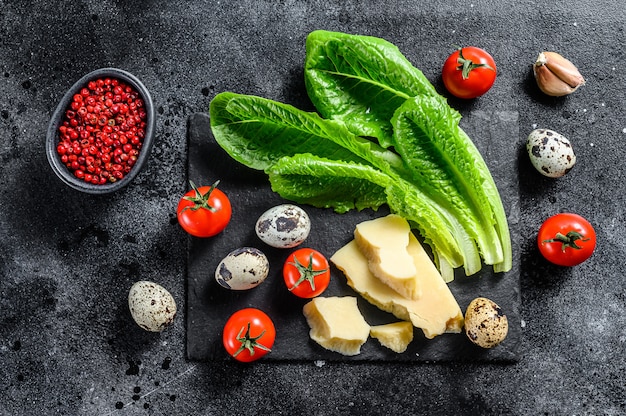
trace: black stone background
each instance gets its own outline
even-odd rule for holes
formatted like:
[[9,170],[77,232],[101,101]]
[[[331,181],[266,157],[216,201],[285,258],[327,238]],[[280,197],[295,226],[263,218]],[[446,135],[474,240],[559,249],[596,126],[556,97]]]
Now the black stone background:
[[[626,9],[621,0],[553,2],[515,1],[390,1],[261,1],[87,1],[71,2],[0,1],[0,395],[0,415],[119,415],[342,414],[624,414],[625,288],[622,274],[625,262],[623,159],[626,139],[624,34]],[[519,360],[515,363],[345,363],[330,360],[286,363],[267,362],[248,366],[227,362],[200,362],[186,360],[186,284],[187,236],[179,229],[174,213],[178,198],[187,187],[187,122],[190,115],[205,111],[214,95],[225,90],[258,95],[294,104],[307,102],[301,78],[305,36],[317,28],[385,37],[392,42],[445,94],[439,75],[442,63],[456,45],[478,45],[492,52],[500,69],[494,88],[481,98],[467,102],[448,100],[473,123],[481,116],[517,114],[518,135],[504,134],[494,144],[516,156],[510,168],[518,172],[520,200],[516,247],[519,253],[521,291]],[[85,73],[107,65],[126,69],[142,79],[158,105],[157,138],[148,166],[128,188],[110,196],[90,196],[68,189],[52,174],[43,148],[49,118],[63,92]],[[561,210],[582,213],[595,225],[599,240],[594,257],[572,269],[550,266],[538,255],[533,242],[542,220]],[[127,291],[139,279],[155,280],[172,292],[181,310],[173,326],[161,334],[144,333],[133,323],[127,308]],[[536,127],[552,128],[571,139],[578,157],[578,164],[564,179],[543,178],[531,168],[523,148],[526,135]],[[556,50],[576,63],[589,82],[567,98],[544,97],[533,83],[530,66],[540,50]]]

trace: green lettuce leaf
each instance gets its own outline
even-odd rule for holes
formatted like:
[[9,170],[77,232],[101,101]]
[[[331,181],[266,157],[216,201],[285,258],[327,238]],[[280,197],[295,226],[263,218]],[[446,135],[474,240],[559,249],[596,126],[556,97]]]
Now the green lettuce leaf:
[[424,192],[450,215],[458,220],[459,228],[467,233],[458,235],[462,250],[465,255],[464,263],[467,274],[472,274],[481,269],[481,261],[475,246],[478,247],[486,264],[496,264],[503,261],[502,245],[493,243],[500,240],[495,228],[495,219],[489,199],[482,189],[484,179],[473,165],[481,163],[482,158],[476,159],[475,152],[468,150],[468,146],[473,147],[473,142],[464,140],[458,134],[458,113],[432,97],[418,96],[406,101],[396,112],[392,120],[394,127],[394,147],[403,158],[412,173],[412,182]]
[[333,160],[371,164],[388,173],[393,165],[397,169],[403,169],[403,162],[397,154],[381,147],[367,139],[355,136],[342,124],[323,119],[316,113],[303,111],[289,105],[260,97],[229,92],[224,92],[217,95],[210,103],[211,127],[217,142],[223,148],[236,160],[254,169],[265,170],[284,156],[291,156],[301,153],[310,153],[317,156]]
[[315,113],[305,112],[285,104],[259,97],[228,92],[224,92],[217,95],[210,103],[210,118],[212,131],[217,142],[235,160],[254,169],[263,170],[271,166],[284,156],[291,156],[301,153],[309,153],[330,159],[366,163],[353,152],[334,143],[330,138],[339,138],[348,132],[342,125],[329,123],[322,119]]
[[323,117],[343,122],[354,134],[366,137],[375,137],[383,147],[389,147],[392,143],[393,130],[390,121],[395,111],[406,99],[419,94],[440,97],[435,89],[422,72],[411,64],[395,45],[383,39],[369,36],[361,36],[321,30],[310,32],[306,40],[305,83],[310,99]]
[[387,202],[385,190],[391,178],[371,166],[316,157],[310,154],[299,154],[292,157],[284,157],[266,170],[268,174],[273,190],[285,198],[300,203],[322,208],[333,208],[336,212],[343,213],[353,209],[371,208],[375,210]]

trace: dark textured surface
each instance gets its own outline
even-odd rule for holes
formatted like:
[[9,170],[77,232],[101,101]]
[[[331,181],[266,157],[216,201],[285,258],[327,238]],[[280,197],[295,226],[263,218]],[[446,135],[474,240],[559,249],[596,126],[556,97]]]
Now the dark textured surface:
[[[99,415],[364,414],[483,414],[614,415],[626,412],[625,313],[624,156],[626,152],[625,71],[626,12],[622,0],[537,2],[531,1],[343,1],[126,2],[107,0],[64,3],[0,0],[0,361],[0,415]],[[304,38],[312,30],[319,28],[380,36],[392,41],[443,92],[439,76],[440,66],[455,45],[476,44],[492,52],[500,70],[494,88],[477,101],[449,102],[471,120],[481,114],[518,114],[519,136],[499,136],[492,145],[518,157],[510,169],[518,171],[520,183],[519,240],[521,293],[519,362],[513,364],[459,363],[438,364],[305,362],[238,365],[229,362],[201,363],[186,360],[186,238],[174,216],[177,200],[186,187],[186,123],[189,115],[206,110],[214,94],[227,90],[258,95],[290,103],[305,103],[302,72]],[[139,77],[151,92],[157,108],[157,136],[147,168],[126,188],[109,196],[89,196],[70,190],[53,175],[45,156],[45,133],[50,116],[66,89],[84,74],[107,65],[125,69]],[[556,212],[568,210],[587,216],[596,227],[600,241],[593,259],[573,269],[553,268],[538,256],[533,240],[542,221]],[[129,287],[138,279],[155,280],[171,291],[182,310],[172,327],[160,335],[143,332],[131,321],[126,302]],[[535,126],[556,130],[572,140],[579,161],[567,177],[552,181],[535,173],[524,155],[524,139]],[[529,68],[541,49],[556,50],[576,63],[589,82],[572,96],[556,100],[539,94]]]
[[[256,221],[261,214],[275,205],[287,202],[272,192],[265,173],[244,168],[226,154],[216,143],[210,130],[209,116],[205,113],[195,113],[189,119],[189,179],[195,182],[221,180],[220,187],[234,201],[246,201],[235,208],[231,224],[218,238],[206,239],[190,238],[187,296],[187,357],[193,360],[222,360],[228,357],[221,343],[222,326],[233,312],[246,307],[257,307],[270,315],[277,328],[277,340],[266,360],[271,361],[297,360],[310,362],[314,360],[355,361],[401,361],[428,362],[451,361],[516,361],[520,338],[520,307],[519,253],[516,246],[513,270],[503,274],[494,274],[492,267],[483,267],[479,273],[469,279],[459,270],[459,277],[449,285],[463,312],[471,300],[479,296],[485,296],[504,306],[511,329],[505,341],[497,348],[487,350],[476,347],[462,334],[445,334],[429,341],[418,328],[414,332],[414,339],[404,353],[398,354],[382,346],[372,337],[364,344],[359,355],[349,357],[323,349],[309,338],[309,329],[301,309],[307,301],[294,296],[287,291],[282,278],[282,265],[292,250],[273,249],[259,240],[254,231]],[[519,184],[517,172],[509,167],[515,164],[516,154],[492,143],[500,138],[496,132],[512,136],[518,136],[517,113],[477,112],[463,119],[463,128],[477,142],[477,146],[489,161],[490,168],[497,181],[509,218],[512,240],[518,240]],[[312,232],[302,246],[315,248],[329,257],[352,239],[356,224],[388,214],[388,209],[354,211],[340,215],[329,209],[320,209],[304,206],[312,222]],[[258,248],[266,254],[270,262],[270,273],[265,282],[252,290],[242,292],[228,291],[215,282],[214,274],[220,260],[231,251],[242,246]],[[372,326],[398,321],[390,314],[382,312],[355,293],[348,285],[342,272],[331,265],[331,283],[322,296],[355,296],[365,320]]]

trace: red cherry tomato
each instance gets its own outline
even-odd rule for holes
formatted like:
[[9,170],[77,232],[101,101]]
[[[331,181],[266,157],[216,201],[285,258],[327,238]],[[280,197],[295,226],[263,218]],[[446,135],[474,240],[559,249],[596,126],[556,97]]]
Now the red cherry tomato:
[[183,196],[180,200],[177,207],[177,217],[179,223],[185,231],[194,236],[199,237],[211,237],[223,231],[228,224],[231,218],[232,210],[230,202],[227,196],[220,190],[216,188],[219,182],[218,180],[211,186],[203,186],[198,188],[190,181],[192,189]]
[[241,362],[249,362],[257,360],[269,353],[275,342],[276,332],[274,324],[270,317],[264,312],[255,308],[245,308],[236,312],[229,318],[225,324],[223,332],[223,344],[227,352],[235,359]]
[[309,248],[302,248],[295,251],[286,259],[283,269],[283,277],[288,290],[298,297],[305,298],[312,298],[317,296],[324,292],[328,286],[330,281],[330,267],[328,262],[324,255],[317,251]]
[[491,55],[483,49],[471,46],[458,49],[447,58],[442,69],[442,79],[447,90],[453,95],[459,98],[466,99],[471,99],[485,94],[494,84],[497,72],[495,61]]
[[575,266],[587,260],[592,254],[596,245],[596,233],[592,226],[586,219],[579,215],[571,213],[561,213],[548,218],[541,226],[538,233],[537,241],[540,252],[549,262],[562,266]]

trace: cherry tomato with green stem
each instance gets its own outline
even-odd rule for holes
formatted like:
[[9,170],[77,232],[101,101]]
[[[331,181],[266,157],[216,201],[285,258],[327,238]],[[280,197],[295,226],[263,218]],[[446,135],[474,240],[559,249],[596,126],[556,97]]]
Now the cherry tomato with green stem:
[[328,261],[324,255],[314,249],[308,248],[301,248],[291,253],[284,263],[283,270],[283,277],[288,290],[295,295],[302,298],[312,298],[318,296],[326,290],[330,282],[330,267]]
[[245,308],[233,313],[226,322],[224,326],[222,338],[224,347],[228,354],[236,360],[242,362],[250,362],[258,360],[270,352],[274,344],[276,335],[276,330],[272,319],[264,312],[255,308]]
[[177,218],[179,223],[184,230],[190,234],[197,237],[211,237],[216,235],[223,231],[230,221],[232,214],[232,209],[229,198],[220,190],[216,188],[220,181],[216,181],[212,186],[205,186],[197,187],[194,183],[190,181],[191,189],[179,201],[177,208]]
[[480,96],[484,94],[491,88],[495,81],[497,72],[495,61],[493,57],[485,50],[477,47],[470,46],[458,49],[449,56],[445,62],[442,69],[442,80],[447,90],[453,95],[459,98],[466,99],[472,99]]
[[562,266],[575,266],[585,261],[591,256],[595,249],[596,245],[596,232],[590,223],[580,215],[571,213],[559,213],[548,218],[540,227],[537,238],[537,244],[542,255],[551,263]]

